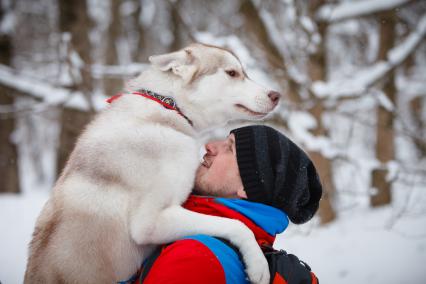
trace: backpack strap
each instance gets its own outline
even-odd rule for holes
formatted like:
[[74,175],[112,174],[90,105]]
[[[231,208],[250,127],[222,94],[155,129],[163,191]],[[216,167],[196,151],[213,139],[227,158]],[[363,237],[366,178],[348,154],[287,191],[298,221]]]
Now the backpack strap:
[[143,263],[141,269],[138,283],[143,283],[143,282],[147,276],[157,258],[158,258],[162,251],[165,246],[160,246],[156,248],[151,254]]
[[[285,250],[276,250],[271,246],[266,244],[262,244],[261,247],[268,262],[271,278],[271,284],[319,284],[319,281],[315,274],[311,271],[311,267],[305,262],[301,260],[296,256],[292,254],[288,254]],[[237,247],[225,239],[216,237],[218,239],[233,249],[239,256],[241,260],[243,259]]]
[[311,271],[311,267],[305,262],[301,260],[296,256],[292,254],[288,254],[285,250],[276,250],[269,246],[267,247],[261,246],[264,250],[264,254],[268,261],[272,284],[319,284],[319,281],[315,274]]

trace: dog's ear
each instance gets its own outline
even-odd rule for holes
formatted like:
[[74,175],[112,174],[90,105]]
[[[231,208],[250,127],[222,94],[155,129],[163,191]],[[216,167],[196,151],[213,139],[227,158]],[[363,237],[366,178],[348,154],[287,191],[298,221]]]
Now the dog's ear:
[[171,72],[178,76],[182,78],[185,83],[190,83],[198,69],[196,65],[196,61],[190,49],[184,49],[182,50],[166,54],[151,56],[150,55],[149,60],[153,66],[164,72]]

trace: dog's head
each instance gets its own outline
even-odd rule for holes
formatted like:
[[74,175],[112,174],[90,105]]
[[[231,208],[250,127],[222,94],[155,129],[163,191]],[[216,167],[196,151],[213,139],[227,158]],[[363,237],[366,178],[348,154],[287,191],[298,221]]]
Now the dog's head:
[[151,79],[150,81],[163,86],[154,86],[150,84],[142,86],[167,95],[172,95],[176,100],[178,105],[184,114],[192,120],[196,129],[201,130],[216,126],[221,125],[231,120],[240,119],[258,120],[263,118],[273,110],[277,105],[280,97],[279,93],[268,89],[252,81],[245,72],[239,59],[231,51],[218,47],[201,44],[193,44],[183,49],[172,53],[153,56],[149,58],[152,65],[151,71],[157,70],[156,77],[162,77],[162,79]]

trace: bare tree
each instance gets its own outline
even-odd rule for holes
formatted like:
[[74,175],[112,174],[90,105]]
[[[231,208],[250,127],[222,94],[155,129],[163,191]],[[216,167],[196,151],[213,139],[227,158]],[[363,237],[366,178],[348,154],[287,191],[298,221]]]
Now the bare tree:
[[[268,30],[259,14],[259,9],[249,0],[242,0],[240,8],[240,12],[244,18],[244,29],[240,30],[240,35],[247,44],[257,48],[258,60],[266,65],[265,69],[270,70],[269,74],[272,74],[281,87],[283,92],[291,103],[300,107],[304,99],[300,95],[300,90],[309,86],[303,86],[290,76],[285,59],[270,37]],[[335,217],[335,212],[332,206],[332,199],[335,189],[332,174],[332,162],[319,152],[312,151],[309,153],[317,168],[324,187],[324,196],[321,201],[320,208],[320,217],[322,223],[327,223],[332,221]],[[325,45],[327,24],[321,21],[316,27],[321,38],[321,42],[317,46],[316,51],[310,54],[308,60],[308,71],[311,81],[321,80],[325,80],[327,76],[326,71],[327,65],[325,54]],[[321,100],[317,100],[312,95],[310,99],[315,101],[312,108],[308,110],[317,121],[317,127],[312,131],[314,136],[328,136],[327,130],[322,123],[322,118],[324,110]],[[326,1],[312,1],[309,12],[313,19],[317,9]],[[286,122],[279,118],[274,117],[272,122],[286,128]]]
[[[18,166],[18,159],[16,145],[10,140],[15,127],[15,120],[13,116],[7,117],[9,116],[1,117],[0,115],[0,171],[2,176],[0,186],[0,192],[12,192],[16,193],[20,191],[19,185]],[[13,50],[11,36],[8,34],[0,34],[0,64],[11,65],[12,53]],[[12,106],[14,103],[13,91],[2,86],[0,86],[0,105]],[[6,13],[3,9],[3,1],[0,1],[0,23],[2,22]]]
[[[395,153],[395,147],[394,120],[392,111],[379,104],[377,111],[376,149],[376,158],[381,162],[382,167],[372,170],[372,187],[376,190],[371,197],[370,201],[372,206],[378,206],[388,204],[391,202],[391,182],[387,178],[388,170],[383,165],[394,159]],[[393,10],[381,12],[379,15],[380,26],[379,37],[380,37],[378,59],[379,61],[387,59],[387,55],[394,45],[396,18]],[[384,80],[383,92],[391,103],[395,106],[396,104],[396,96],[395,75],[393,69]]]
[[[93,82],[89,68],[83,68],[91,65],[92,61],[91,56],[91,46],[88,35],[91,26],[91,22],[88,13],[86,0],[66,1],[68,0],[58,0],[59,14],[59,27],[60,31],[70,33],[71,39],[71,51],[75,51],[82,61],[84,65],[80,70],[81,78],[75,82],[73,88],[80,91],[84,94],[90,104],[91,99],[90,95],[92,91]],[[87,113],[81,111],[64,108],[62,111],[60,140],[57,167],[59,173],[65,164],[68,156],[74,147],[76,139],[92,116],[91,112]]]
[[131,0],[134,4],[135,9],[131,16],[132,24],[133,28],[134,28],[133,32],[131,36],[136,37],[137,37],[136,48],[135,46],[134,52],[132,58],[136,61],[146,61],[146,59],[144,55],[145,47],[145,43],[147,35],[145,35],[145,29],[141,23],[141,17],[142,9],[141,0]]
[[[107,37],[108,37],[106,46],[105,63],[108,65],[119,65],[119,56],[117,46],[119,43],[122,29],[121,20],[120,7],[123,1],[119,0],[111,1],[110,14],[111,12],[110,21]],[[103,80],[105,93],[111,95],[115,94],[116,92],[120,90],[123,83],[120,79],[106,78]]]
[[425,97],[426,99],[426,91],[424,95],[417,96],[410,101],[410,108],[412,112],[414,128],[415,128],[415,133],[412,137],[414,144],[416,147],[420,157],[426,157],[426,124],[423,117],[424,111],[426,108]]
[[180,0],[175,0],[177,1],[171,1],[169,2],[170,6],[170,25],[173,36],[173,40],[170,46],[170,50],[175,51],[173,50],[177,50],[181,48],[185,45],[185,37],[184,39],[185,31],[185,27],[182,23],[182,19],[179,11],[180,5],[181,4]]
[[[332,205],[333,199],[335,192],[335,185],[333,179],[332,161],[319,152],[315,151],[310,151],[310,154],[317,169],[323,186],[323,196],[320,203],[319,214],[323,224],[331,222],[337,217]],[[327,81],[327,63],[326,52],[327,30],[328,24],[324,22],[316,22],[316,28],[320,39],[318,44],[316,46],[315,51],[310,53],[308,57],[307,68],[309,77],[312,82],[317,81]],[[311,132],[316,136],[329,136],[328,130],[323,124],[323,116],[326,110],[322,101],[315,98],[311,93],[311,99],[315,101],[312,107],[308,110],[316,120],[316,127]],[[309,14],[311,19],[315,19],[315,15],[320,7],[325,4],[325,0],[321,0],[317,1],[311,1],[309,7]]]

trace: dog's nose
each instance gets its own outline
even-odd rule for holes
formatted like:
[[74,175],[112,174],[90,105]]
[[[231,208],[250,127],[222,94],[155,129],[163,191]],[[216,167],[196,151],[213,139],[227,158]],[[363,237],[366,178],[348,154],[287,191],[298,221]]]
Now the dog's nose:
[[277,105],[279,100],[281,96],[282,95],[278,92],[274,91],[270,91],[268,94],[269,99],[270,98],[274,105]]

